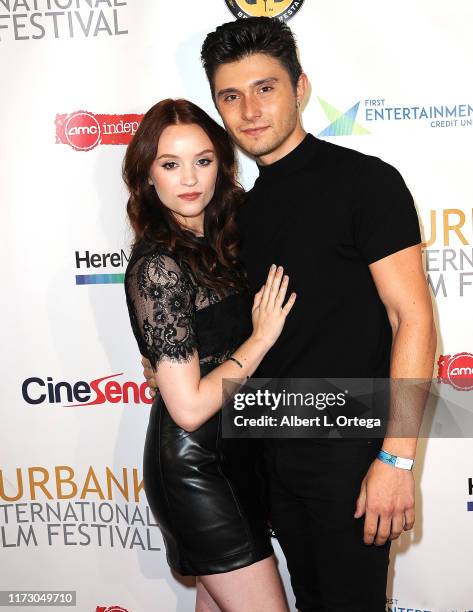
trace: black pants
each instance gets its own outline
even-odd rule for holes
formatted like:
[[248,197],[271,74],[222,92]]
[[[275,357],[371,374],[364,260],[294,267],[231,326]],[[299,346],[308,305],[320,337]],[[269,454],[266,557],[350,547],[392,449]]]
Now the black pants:
[[356,440],[301,439],[297,440],[268,440],[263,443],[264,471],[268,488],[269,509],[272,526],[286,558],[298,610],[302,612],[385,612],[387,571],[389,562],[390,540],[381,546],[363,544],[364,515],[357,520],[353,516],[361,482],[382,444],[382,439]]

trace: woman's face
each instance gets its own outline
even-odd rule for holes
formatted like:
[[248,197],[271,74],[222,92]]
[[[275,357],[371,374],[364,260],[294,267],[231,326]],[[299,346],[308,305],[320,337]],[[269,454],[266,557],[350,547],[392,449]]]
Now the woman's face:
[[165,127],[159,140],[156,157],[150,168],[149,183],[153,184],[160,200],[166,207],[170,209],[180,224],[200,234],[203,233],[203,222],[205,209],[214,194],[215,186],[218,170],[218,161],[212,142],[202,128],[195,124],[182,124]]

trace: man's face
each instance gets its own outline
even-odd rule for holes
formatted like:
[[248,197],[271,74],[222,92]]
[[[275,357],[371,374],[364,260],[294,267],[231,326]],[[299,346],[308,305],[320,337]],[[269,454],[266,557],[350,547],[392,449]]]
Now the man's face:
[[234,141],[245,151],[256,158],[275,152],[281,147],[298,126],[298,116],[297,101],[303,92],[294,90],[288,72],[278,60],[264,54],[257,53],[235,62],[227,63],[218,67],[214,76],[214,93],[216,105],[226,128]]

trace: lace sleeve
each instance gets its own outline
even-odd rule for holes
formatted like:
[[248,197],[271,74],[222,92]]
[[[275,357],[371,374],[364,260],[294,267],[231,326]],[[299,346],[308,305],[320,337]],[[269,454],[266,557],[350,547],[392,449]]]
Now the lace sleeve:
[[163,358],[179,362],[189,361],[195,352],[197,343],[195,329],[194,288],[188,276],[170,254],[154,253],[141,257],[136,261],[130,263],[125,276],[125,291],[132,329],[140,349],[141,354],[148,358],[154,370]]

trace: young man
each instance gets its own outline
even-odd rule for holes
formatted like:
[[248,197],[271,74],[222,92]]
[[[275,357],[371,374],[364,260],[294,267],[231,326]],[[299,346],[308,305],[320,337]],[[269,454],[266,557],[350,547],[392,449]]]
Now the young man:
[[[289,27],[278,20],[260,17],[235,21],[221,26],[207,36],[201,53],[215,105],[235,143],[256,160],[260,174],[240,215],[241,255],[253,293],[261,287],[270,264],[276,262],[287,270],[298,301],[277,344],[271,349],[255,375],[260,377],[363,378],[431,378],[436,341],[431,302],[422,266],[419,226],[413,200],[399,172],[380,159],[323,141],[303,131],[299,110],[308,82],[297,57],[295,42]],[[389,465],[376,457],[380,448],[395,457],[414,460],[417,438],[389,438],[383,439],[357,439],[266,440],[263,445],[265,469],[267,475],[272,526],[286,557],[298,608],[302,612],[380,612],[384,609],[390,542],[414,525],[414,482],[411,470]]]

